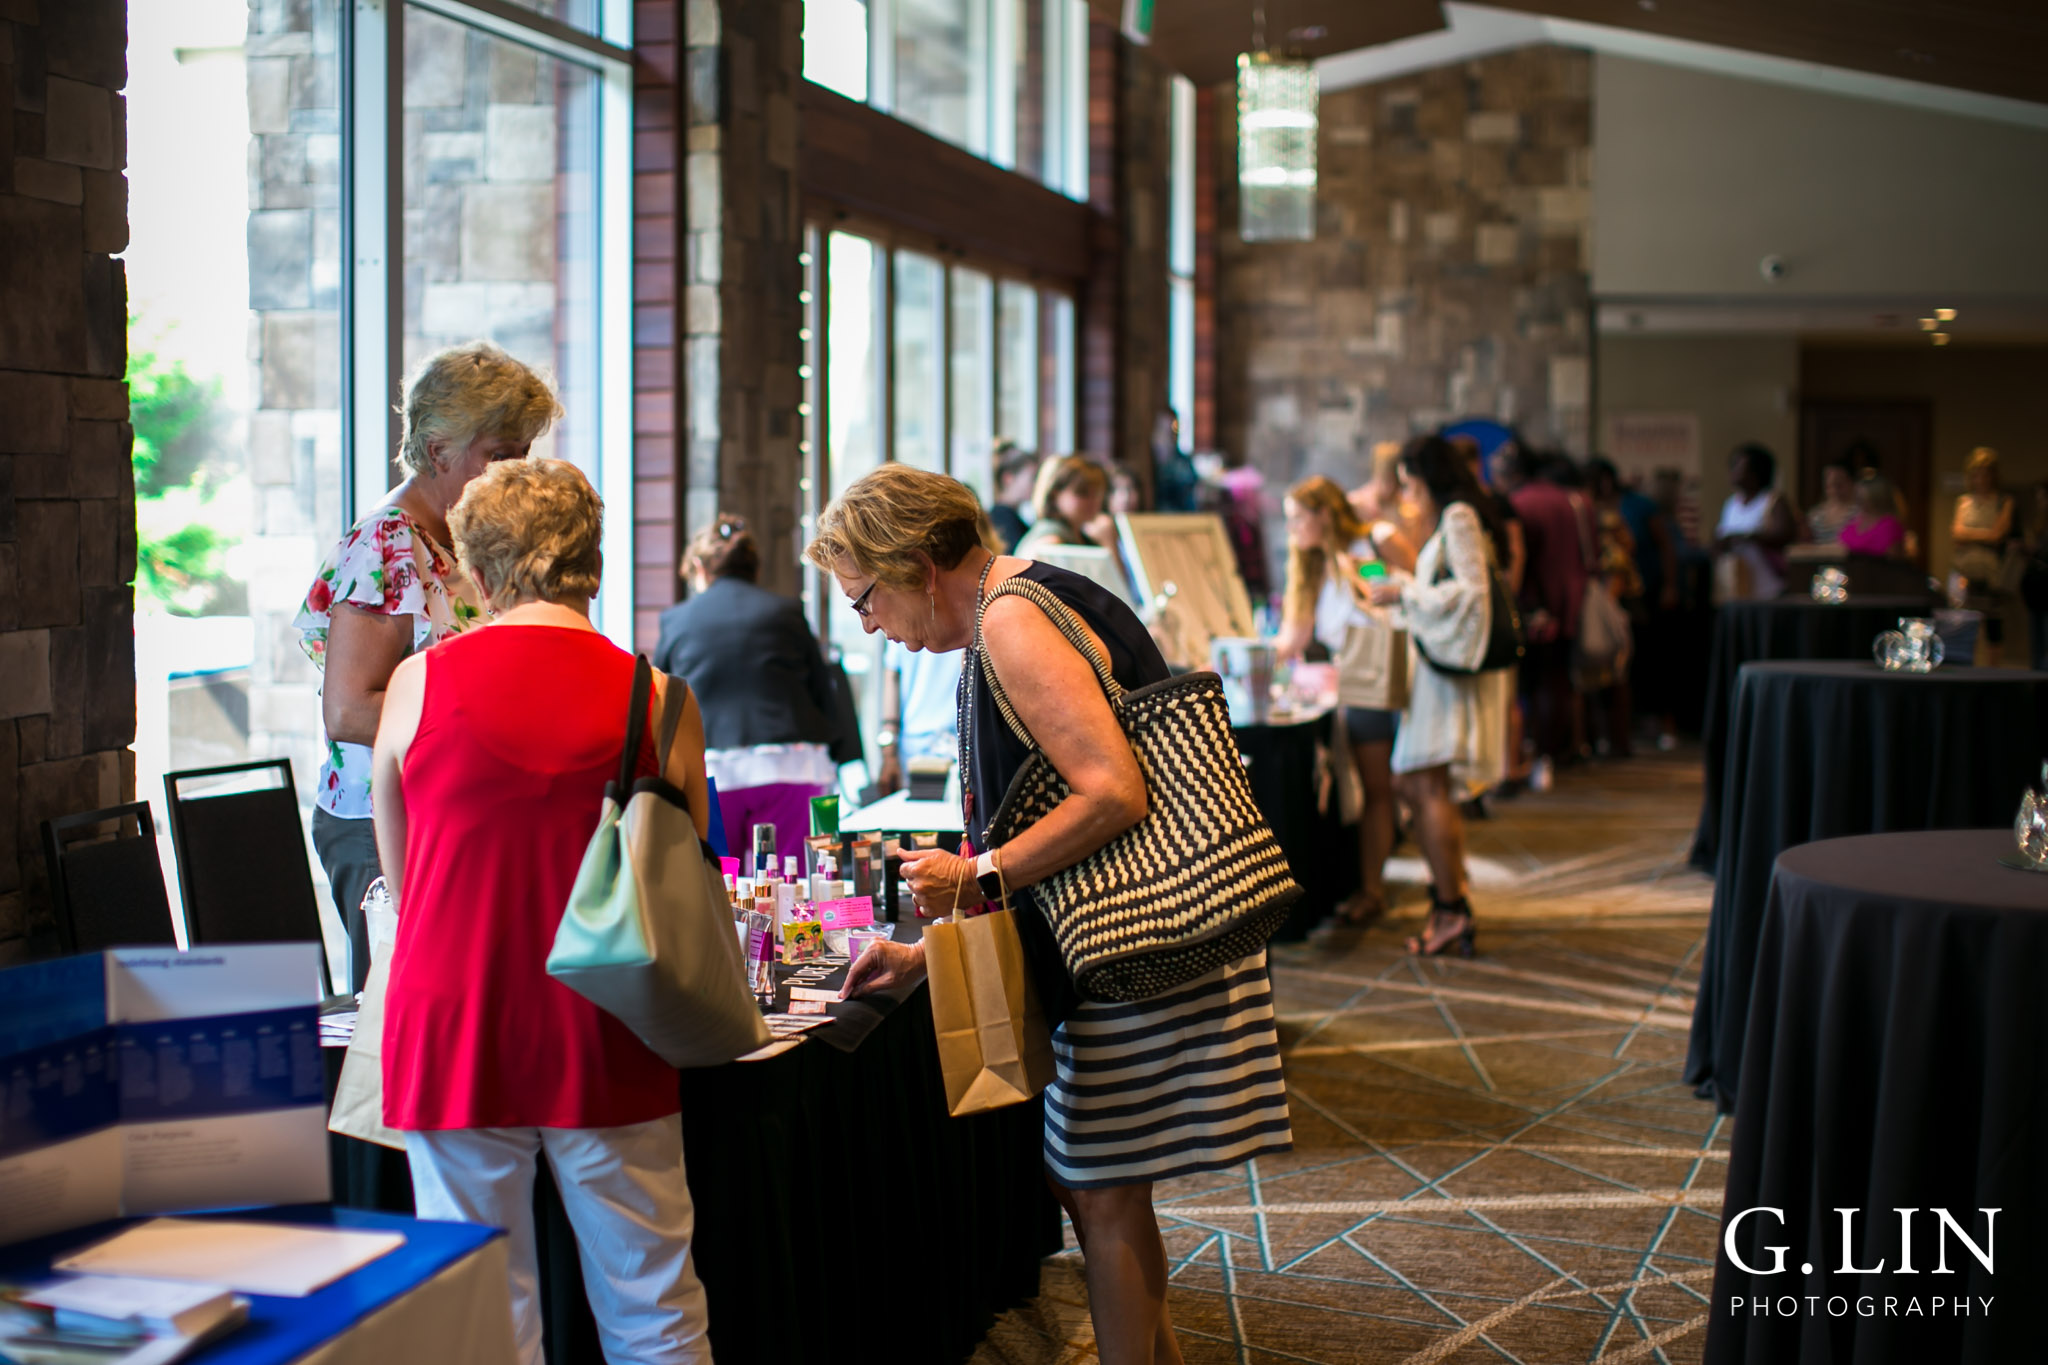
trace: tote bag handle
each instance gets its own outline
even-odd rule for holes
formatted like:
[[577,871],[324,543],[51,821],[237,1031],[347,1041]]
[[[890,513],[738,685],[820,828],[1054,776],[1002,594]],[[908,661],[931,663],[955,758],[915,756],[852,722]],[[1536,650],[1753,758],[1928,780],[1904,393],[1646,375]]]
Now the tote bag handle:
[[[645,733],[645,720],[653,687],[653,668],[645,655],[636,655],[634,678],[627,717],[625,741],[611,794],[622,807],[631,794],[640,746]],[[657,774],[664,772],[689,692],[688,684],[679,677],[669,677],[659,726],[656,759]]]

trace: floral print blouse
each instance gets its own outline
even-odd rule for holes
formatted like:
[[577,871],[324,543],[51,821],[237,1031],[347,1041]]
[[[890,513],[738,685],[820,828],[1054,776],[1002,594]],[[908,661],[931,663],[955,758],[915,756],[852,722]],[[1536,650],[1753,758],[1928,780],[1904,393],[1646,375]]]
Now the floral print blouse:
[[[376,614],[412,616],[413,653],[485,621],[479,594],[452,554],[398,506],[383,506],[370,513],[351,528],[325,560],[294,621],[306,653],[323,672],[333,603],[339,601]],[[370,817],[370,746],[330,739],[315,799],[319,807],[340,818],[362,819]]]

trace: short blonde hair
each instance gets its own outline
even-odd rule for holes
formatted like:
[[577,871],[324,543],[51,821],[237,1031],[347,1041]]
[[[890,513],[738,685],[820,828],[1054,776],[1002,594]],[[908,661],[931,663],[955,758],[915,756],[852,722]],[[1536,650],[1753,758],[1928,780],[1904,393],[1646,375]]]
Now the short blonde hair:
[[992,530],[975,492],[954,478],[890,462],[859,478],[832,501],[819,517],[816,536],[804,550],[807,561],[831,573],[842,557],[852,560],[858,570],[895,589],[908,590],[924,587],[926,560],[941,570],[955,568],[977,544],[994,551]]
[[489,342],[477,340],[429,356],[409,382],[402,411],[403,433],[398,454],[399,462],[413,474],[430,474],[438,470],[429,447],[436,443],[462,449],[481,436],[506,437],[527,445],[543,433],[563,412],[551,388],[540,374]]
[[601,583],[603,502],[580,470],[568,461],[530,457],[494,462],[468,486],[447,516],[454,547],[461,565],[490,593],[490,605],[496,609],[523,601],[578,602],[595,596]]
[[1965,469],[1965,473],[1974,473],[1988,468],[1995,474],[1998,468],[1999,458],[1995,449],[1988,447],[1979,447],[1974,449],[1968,458]]

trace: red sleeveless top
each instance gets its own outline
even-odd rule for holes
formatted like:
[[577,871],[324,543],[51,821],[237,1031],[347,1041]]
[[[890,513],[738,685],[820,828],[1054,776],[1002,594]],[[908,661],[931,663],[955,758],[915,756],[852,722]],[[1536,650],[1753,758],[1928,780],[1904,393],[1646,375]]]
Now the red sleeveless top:
[[[388,985],[382,1051],[385,1123],[398,1130],[516,1127],[599,1128],[644,1122],[679,1112],[678,1076],[619,1021],[547,975],[544,965],[587,843],[595,830],[606,784],[616,773],[635,660],[593,630],[500,624],[451,638],[427,652],[422,715],[401,771],[408,834],[399,926]],[[656,772],[653,705],[637,771]]]

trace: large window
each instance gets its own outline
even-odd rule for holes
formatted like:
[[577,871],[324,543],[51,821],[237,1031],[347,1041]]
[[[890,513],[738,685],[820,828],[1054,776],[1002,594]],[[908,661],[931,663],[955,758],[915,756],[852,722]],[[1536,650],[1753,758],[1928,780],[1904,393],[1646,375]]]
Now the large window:
[[[395,483],[393,406],[408,370],[435,348],[483,337],[551,375],[567,413],[544,447],[583,466],[616,509],[630,508],[631,61],[626,6],[611,0],[133,0],[129,7],[130,344],[139,528],[137,792],[155,798],[163,771],[283,754],[308,793],[324,753],[317,675],[291,625],[322,554]],[[609,577],[597,613],[608,634],[631,639],[631,572]],[[630,566],[631,516],[614,515],[607,524],[607,562]]]
[[[1059,454],[1073,449],[1075,312],[1071,297],[1057,291],[851,231],[812,228],[806,254],[805,412],[807,525],[830,498],[881,462],[892,460],[954,475],[986,499],[992,493],[991,454],[999,440]],[[836,586],[815,575],[806,586],[814,620],[847,669],[867,735],[877,729],[881,637],[867,635]]]
[[864,101],[947,141],[1078,199],[1087,194],[1087,0],[805,0],[805,77],[853,99]]

